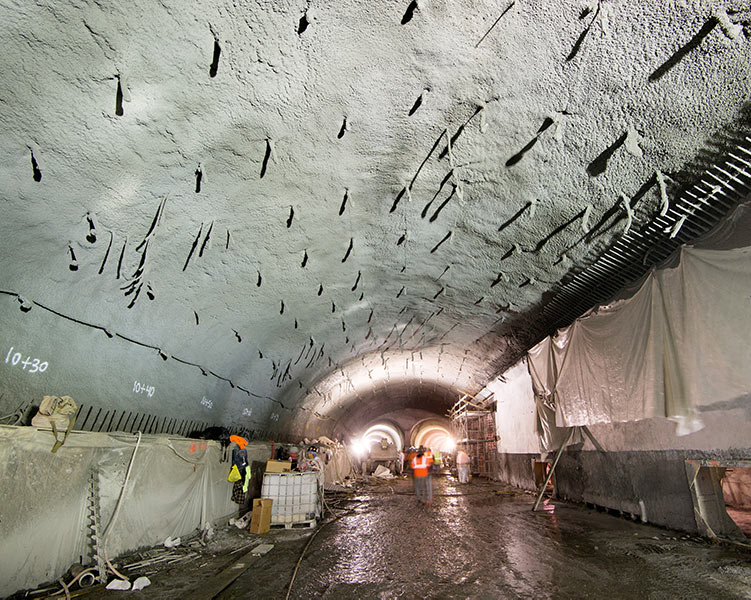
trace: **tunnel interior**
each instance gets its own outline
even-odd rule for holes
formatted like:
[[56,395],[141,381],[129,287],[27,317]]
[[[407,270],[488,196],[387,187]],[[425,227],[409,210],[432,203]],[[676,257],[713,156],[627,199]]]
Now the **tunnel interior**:
[[[20,561],[28,547],[43,542],[19,505],[47,515],[54,507],[33,485],[61,485],[60,503],[83,518],[101,498],[103,515],[116,521],[132,466],[139,511],[169,510],[176,496],[186,504],[147,534],[137,529],[150,518],[125,512],[109,543],[122,553],[199,529],[258,498],[268,459],[292,450],[306,466],[320,453],[338,469],[327,483],[348,486],[352,448],[385,437],[399,450],[421,445],[451,454],[458,441],[472,453],[472,472],[495,503],[502,493],[490,481],[529,491],[543,489],[543,475],[554,471],[556,499],[701,536],[739,538],[728,518],[748,510],[740,478],[751,455],[749,286],[751,275],[751,9],[741,0],[579,0],[450,0],[302,2],[137,0],[122,4],[7,0],[0,8],[3,45],[0,108],[0,460],[6,467],[0,524],[10,542],[0,553],[0,596],[61,576],[71,561],[94,555],[72,520],[56,547],[33,564]],[[228,435],[245,439],[255,487],[238,493],[223,471]],[[439,485],[452,519],[479,507],[448,478]],[[42,408],[62,397],[69,409],[52,432]],[[356,528],[344,532],[366,546]]]

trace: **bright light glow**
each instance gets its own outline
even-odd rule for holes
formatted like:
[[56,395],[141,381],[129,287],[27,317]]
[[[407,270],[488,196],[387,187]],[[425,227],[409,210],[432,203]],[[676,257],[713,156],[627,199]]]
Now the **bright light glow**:
[[414,444],[417,446],[424,446],[430,448],[435,451],[446,452],[453,452],[455,447],[455,441],[446,427],[435,423],[427,423],[422,426],[415,437]]
[[350,445],[352,451],[355,456],[360,457],[366,454],[369,447],[369,444],[363,438],[359,438],[352,441]]
[[371,441],[380,442],[381,438],[386,438],[395,445],[397,450],[401,450],[403,446],[403,441],[401,433],[393,426],[387,423],[379,423],[369,427],[363,435],[363,438]]

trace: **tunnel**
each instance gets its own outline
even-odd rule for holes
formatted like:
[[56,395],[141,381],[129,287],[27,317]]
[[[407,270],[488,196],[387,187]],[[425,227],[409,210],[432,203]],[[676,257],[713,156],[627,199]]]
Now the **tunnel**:
[[156,598],[409,598],[748,597],[751,586],[751,368],[751,9],[741,0],[370,0],[294,0],[100,1],[7,0],[1,4],[0,111],[0,597],[102,597],[120,592]]

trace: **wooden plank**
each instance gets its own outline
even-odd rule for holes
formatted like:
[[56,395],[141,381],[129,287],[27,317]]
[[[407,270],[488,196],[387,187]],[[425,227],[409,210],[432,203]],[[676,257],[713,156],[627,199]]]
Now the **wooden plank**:
[[204,582],[199,584],[193,592],[184,597],[184,600],[208,600],[215,597],[238,578],[255,562],[260,558],[258,550],[254,548],[226,567],[220,572]]

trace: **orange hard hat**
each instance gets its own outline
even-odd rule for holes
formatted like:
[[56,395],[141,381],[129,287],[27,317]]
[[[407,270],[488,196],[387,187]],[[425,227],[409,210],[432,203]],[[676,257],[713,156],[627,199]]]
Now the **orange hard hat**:
[[239,436],[235,435],[231,435],[229,439],[230,439],[230,443],[231,442],[237,443],[240,448],[240,449],[244,449],[248,442],[247,440]]

